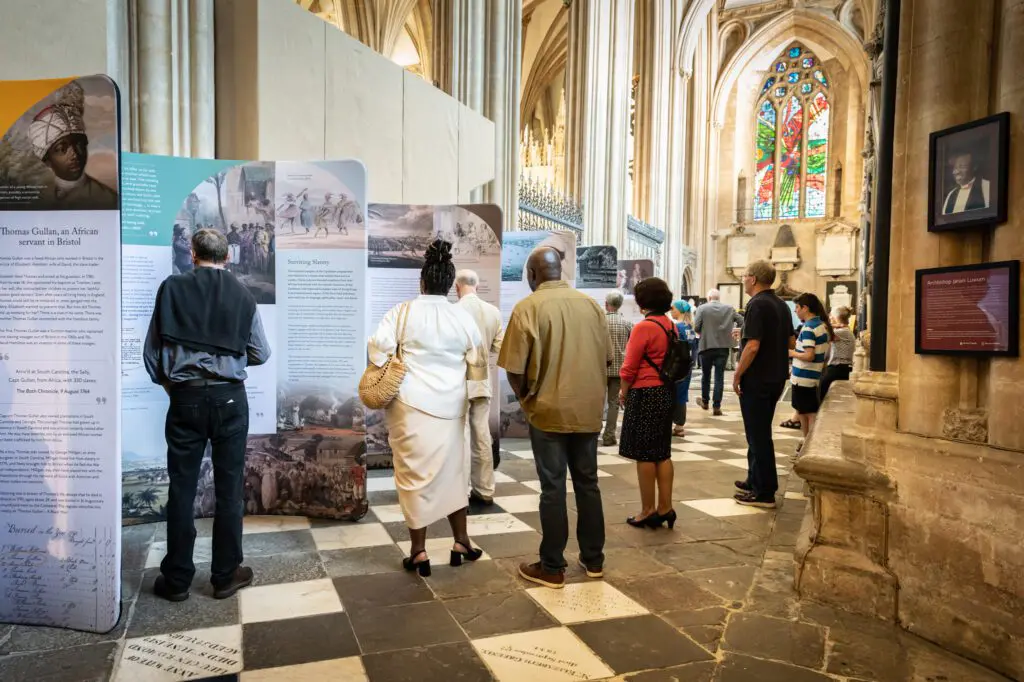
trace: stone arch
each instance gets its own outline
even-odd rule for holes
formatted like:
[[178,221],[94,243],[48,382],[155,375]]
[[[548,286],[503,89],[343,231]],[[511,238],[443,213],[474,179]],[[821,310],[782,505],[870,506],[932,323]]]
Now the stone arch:
[[523,86],[520,104],[520,131],[525,130],[530,121],[530,115],[540,103],[552,82],[566,69],[568,53],[568,7],[562,6],[546,33]]
[[866,90],[868,83],[868,60],[861,44],[851,32],[836,21],[820,14],[803,10],[790,10],[776,17],[757,30],[727,62],[714,89],[711,111],[713,121],[718,124],[725,120],[725,110],[731,93],[742,73],[753,64],[764,62],[765,66],[789,43],[796,40],[804,43],[823,59],[836,58],[842,67],[856,79],[858,88]]
[[720,31],[719,52],[720,57],[719,64],[720,69],[728,62],[730,57],[736,53],[747,38],[748,34],[748,28],[745,22],[739,21],[731,21],[722,27]]
[[701,34],[706,29],[706,19],[709,14],[716,4],[716,0],[696,0],[688,8],[683,18],[678,34],[675,52],[679,72],[687,77],[692,76],[694,54]]

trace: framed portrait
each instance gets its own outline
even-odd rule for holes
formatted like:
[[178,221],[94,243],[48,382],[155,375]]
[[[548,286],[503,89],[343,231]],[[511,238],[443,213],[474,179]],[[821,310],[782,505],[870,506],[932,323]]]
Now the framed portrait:
[[1019,357],[1020,285],[1020,261],[1007,261],[917,270],[915,293],[915,350],[916,354]]
[[741,284],[733,283],[720,283],[716,286],[719,289],[721,302],[731,306],[738,310],[742,308],[742,296],[743,288]]
[[929,168],[929,231],[941,231],[992,226],[1007,221],[1008,191],[1009,113],[1004,112],[993,116],[932,133],[930,137]]

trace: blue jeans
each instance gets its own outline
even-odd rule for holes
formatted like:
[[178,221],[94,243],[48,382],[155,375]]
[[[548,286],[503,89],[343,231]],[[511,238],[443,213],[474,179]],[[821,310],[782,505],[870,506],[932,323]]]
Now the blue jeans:
[[714,384],[713,407],[717,409],[721,407],[724,390],[724,374],[730,351],[726,348],[707,349],[701,352],[702,360],[702,371],[701,394],[702,399],[707,405],[711,392],[711,373],[714,369]]
[[539,511],[542,530],[542,539],[540,547],[540,561],[546,573],[559,573],[567,566],[564,555],[569,533],[566,499],[566,478],[567,468],[573,482],[577,512],[577,537],[582,561],[589,567],[602,567],[604,562],[605,529],[601,496],[598,484],[597,449],[598,433],[554,433],[541,431],[530,425],[529,430],[536,469],[541,486]]
[[762,498],[774,497],[778,488],[778,484],[772,428],[776,406],[785,386],[785,382],[766,382],[744,377],[741,383],[742,392],[739,399],[748,447],[748,481],[755,496]]

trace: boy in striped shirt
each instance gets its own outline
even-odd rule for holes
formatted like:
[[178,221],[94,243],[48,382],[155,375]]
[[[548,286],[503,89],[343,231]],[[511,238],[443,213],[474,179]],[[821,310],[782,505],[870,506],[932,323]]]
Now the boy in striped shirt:
[[820,299],[812,293],[803,293],[795,299],[797,314],[803,324],[794,349],[789,351],[789,355],[792,360],[792,406],[798,414],[803,435],[806,440],[820,406],[818,390],[830,343],[834,335],[829,318]]

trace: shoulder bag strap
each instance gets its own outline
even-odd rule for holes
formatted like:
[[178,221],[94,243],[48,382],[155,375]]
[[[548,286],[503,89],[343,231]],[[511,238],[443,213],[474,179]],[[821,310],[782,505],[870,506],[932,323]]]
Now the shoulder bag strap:
[[401,359],[405,333],[409,311],[411,304],[409,301],[402,304],[398,317],[398,325],[396,333],[396,351],[395,356]]
[[[674,332],[675,328],[673,324],[673,332],[670,333],[663,325],[650,318],[645,318],[644,322],[649,321],[657,325],[666,335],[671,344],[673,337],[677,336]],[[656,365],[646,352],[644,352],[643,359],[660,374],[662,370],[662,368]]]

